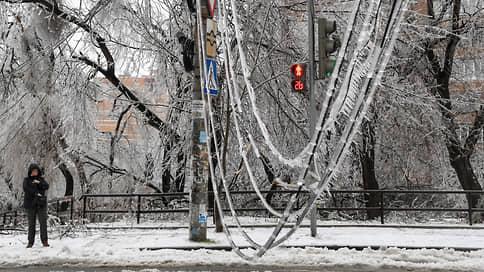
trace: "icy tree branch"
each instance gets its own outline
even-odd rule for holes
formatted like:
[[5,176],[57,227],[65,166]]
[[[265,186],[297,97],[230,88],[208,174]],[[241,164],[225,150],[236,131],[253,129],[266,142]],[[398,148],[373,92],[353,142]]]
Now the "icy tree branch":
[[65,12],[59,8],[56,4],[46,0],[0,0],[0,2],[17,3],[32,3],[36,4],[41,8],[48,12],[53,14],[79,27],[89,34],[93,37],[106,60],[107,64],[106,68],[82,55],[80,56],[73,56],[74,58],[82,61],[88,65],[99,70],[123,95],[127,97],[140,112],[144,114],[148,124],[158,130],[162,131],[167,129],[165,122],[158,117],[154,112],[147,108],[145,104],[140,101],[129,88],[124,85],[115,74],[115,70],[114,59],[108,47],[107,47],[105,39],[87,23],[76,16]]

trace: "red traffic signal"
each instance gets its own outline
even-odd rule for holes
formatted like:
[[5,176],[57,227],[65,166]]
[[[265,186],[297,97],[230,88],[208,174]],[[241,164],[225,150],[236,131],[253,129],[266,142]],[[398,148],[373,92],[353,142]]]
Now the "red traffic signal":
[[298,77],[303,77],[301,76],[305,75],[305,67],[303,67],[303,64],[292,64],[290,68],[293,75],[293,76]]
[[306,64],[292,64],[290,68],[292,74],[292,78],[291,85],[292,89],[296,91],[301,91],[305,90],[306,84],[305,85],[306,73]]

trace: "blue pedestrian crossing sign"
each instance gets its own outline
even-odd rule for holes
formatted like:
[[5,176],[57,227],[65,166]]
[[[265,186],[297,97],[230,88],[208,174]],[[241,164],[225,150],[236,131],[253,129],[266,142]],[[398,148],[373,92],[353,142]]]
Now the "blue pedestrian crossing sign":
[[[210,93],[210,95],[218,95],[218,86],[216,65],[216,61],[212,59],[206,59],[206,64],[207,76],[208,80],[204,80],[204,92],[205,94]],[[207,90],[208,88],[209,92]]]

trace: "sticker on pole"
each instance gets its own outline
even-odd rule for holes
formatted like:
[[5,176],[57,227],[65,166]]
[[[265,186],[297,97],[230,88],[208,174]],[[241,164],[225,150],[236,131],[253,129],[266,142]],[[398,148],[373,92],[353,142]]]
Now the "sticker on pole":
[[199,138],[199,143],[207,143],[207,136],[205,131],[200,131]]
[[[208,80],[204,81],[204,93],[210,93],[210,95],[218,95],[218,89],[217,84],[218,84],[217,80],[216,61],[214,60],[208,59],[206,60],[207,76]],[[208,88],[209,92],[207,90]]]
[[213,18],[214,14],[215,7],[216,5],[216,0],[208,0],[209,9],[211,17]]
[[199,214],[199,218],[198,220],[199,224],[207,224],[207,216],[201,213]]
[[203,119],[204,115],[204,104],[202,100],[192,100],[192,119]]

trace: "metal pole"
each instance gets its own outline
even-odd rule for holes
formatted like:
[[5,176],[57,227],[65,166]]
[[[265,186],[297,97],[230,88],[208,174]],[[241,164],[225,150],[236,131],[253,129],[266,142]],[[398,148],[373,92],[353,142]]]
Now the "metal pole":
[[70,219],[72,223],[73,217],[73,209],[74,203],[74,199],[71,195],[70,212]]
[[56,200],[56,217],[59,218],[59,200]]
[[137,210],[137,224],[141,223],[140,222],[140,218],[141,206],[141,196],[139,195],[138,194]]
[[[196,241],[200,241],[207,240],[207,224],[208,184],[208,158],[206,142],[207,142],[206,126],[204,119],[205,110],[203,107],[203,102],[201,92],[201,78],[200,63],[201,61],[200,42],[206,42],[198,40],[198,31],[199,21],[198,23],[198,16],[195,24],[194,49],[194,65],[195,69],[192,84],[192,124],[191,157],[191,191],[190,195],[189,224],[189,240]],[[202,8],[202,23],[205,27],[208,14],[208,9],[206,1],[199,1]]]
[[[86,219],[86,208],[87,208],[86,206],[87,196],[83,196],[83,219]],[[83,221],[84,223],[84,220]]]
[[[308,36],[309,44],[308,49],[309,57],[308,70],[309,84],[308,89],[310,93],[310,138],[314,133],[315,129],[316,115],[316,108],[314,88],[314,32],[314,4],[313,0],[308,0]],[[310,211],[311,236],[314,237],[317,235],[317,205]]]
[[314,133],[316,120],[316,107],[314,87],[314,72],[315,68],[314,61],[314,40],[315,42],[314,33],[314,4],[313,0],[308,0],[308,37],[309,41],[308,52],[309,56],[308,73],[309,81],[308,79],[309,84],[308,88],[310,93],[310,129],[311,135]]
[[384,195],[383,191],[381,192],[380,193],[380,212],[381,220],[381,224],[384,224]]
[[469,225],[473,226],[472,225],[473,223],[472,220],[472,201],[471,197],[472,197],[471,193],[467,192],[466,194],[467,194],[468,209],[468,213]]

